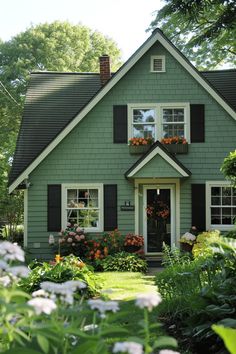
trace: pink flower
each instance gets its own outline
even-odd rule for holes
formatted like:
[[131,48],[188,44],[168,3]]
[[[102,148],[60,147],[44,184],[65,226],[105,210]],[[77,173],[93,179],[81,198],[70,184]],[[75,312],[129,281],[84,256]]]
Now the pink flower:
[[75,236],[77,234],[74,232],[69,232],[70,237],[71,236]]
[[73,242],[72,238],[68,238],[67,241],[68,243],[72,243]]
[[77,226],[76,232],[80,232],[82,230],[78,227]]
[[67,227],[71,227],[71,223],[67,223]]
[[75,237],[76,240],[80,241],[81,240],[81,236],[77,235]]
[[83,239],[85,239],[85,235],[81,235],[80,237],[81,241]]

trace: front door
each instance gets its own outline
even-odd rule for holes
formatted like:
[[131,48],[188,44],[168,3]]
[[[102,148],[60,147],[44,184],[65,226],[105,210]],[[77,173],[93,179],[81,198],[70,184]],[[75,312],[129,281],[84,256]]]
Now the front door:
[[174,225],[174,187],[170,185],[157,185],[153,186],[144,186],[144,219],[143,217],[144,225],[145,249],[145,254],[157,254],[162,252],[163,241],[166,244],[171,246],[173,237]]

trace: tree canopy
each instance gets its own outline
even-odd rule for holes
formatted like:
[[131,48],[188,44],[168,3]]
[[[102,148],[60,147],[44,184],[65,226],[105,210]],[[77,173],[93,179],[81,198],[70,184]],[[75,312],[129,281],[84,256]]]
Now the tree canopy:
[[152,30],[159,27],[186,56],[191,61],[200,69],[212,69],[219,65],[225,63],[236,66],[236,2],[232,0],[165,0],[166,4],[162,9],[158,11],[148,30]]
[[113,71],[117,70],[121,63],[121,53],[116,44],[111,38],[107,37],[100,33],[80,24],[74,26],[68,22],[61,22],[57,21],[50,24],[46,23],[31,27],[25,31],[17,35],[10,40],[5,42],[0,40],[0,146],[0,222],[1,220],[1,202],[5,197],[2,192],[6,190],[7,175],[12,157],[14,152],[16,139],[18,132],[21,119],[27,84],[30,76],[30,72],[39,70],[69,72],[99,72],[99,56],[107,53],[110,57]]

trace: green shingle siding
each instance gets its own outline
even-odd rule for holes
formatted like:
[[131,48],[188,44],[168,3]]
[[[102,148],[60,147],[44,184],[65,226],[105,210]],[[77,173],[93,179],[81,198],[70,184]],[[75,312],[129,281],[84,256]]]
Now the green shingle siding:
[[[126,199],[134,203],[134,184],[124,178],[124,174],[134,163],[139,157],[130,155],[127,144],[113,144],[113,105],[121,105],[129,103],[185,102],[205,104],[205,143],[190,144],[188,155],[177,155],[178,159],[192,172],[192,176],[185,180],[181,180],[181,232],[187,231],[191,225],[191,183],[203,183],[207,180],[224,180],[219,170],[224,157],[235,148],[236,123],[223,109],[185,70],[179,63],[159,45],[154,45],[145,55],[102,100],[85,118],[49,155],[32,173],[29,178],[32,185],[29,190],[29,203],[28,247],[32,246],[34,242],[41,242],[41,248],[31,250],[35,254],[44,256],[48,254],[47,209],[47,184],[78,183],[92,182],[118,185],[118,225],[120,230],[126,232],[134,232],[134,212],[121,212],[119,206],[123,204]],[[166,55],[166,72],[158,74],[150,72],[150,55]]]

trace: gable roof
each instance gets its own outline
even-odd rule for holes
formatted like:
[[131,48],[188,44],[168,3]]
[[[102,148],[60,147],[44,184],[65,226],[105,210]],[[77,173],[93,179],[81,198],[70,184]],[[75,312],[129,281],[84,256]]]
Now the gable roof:
[[[202,85],[211,96],[236,120],[236,113],[232,108],[218,93],[200,73],[168,39],[158,28],[152,34],[134,54],[130,58],[111,78],[101,89],[98,83],[90,97],[87,96],[87,105],[84,100],[84,105],[81,105],[81,108],[77,107],[76,114],[68,119],[64,126],[58,129],[57,133],[46,142],[33,156],[26,160],[21,150],[28,154],[25,148],[20,145],[25,143],[21,136],[24,132],[24,129],[21,129],[19,136],[16,153],[13,164],[13,170],[11,175],[9,191],[10,193],[22,183],[28,176],[43,160],[73,129],[88,113],[106,94],[133,66],[158,40],[194,78],[198,83]],[[45,93],[42,92],[42,101],[46,110],[45,100],[46,98]],[[24,119],[33,119],[30,117],[24,113]],[[34,130],[38,129],[37,125],[32,124]],[[80,95],[83,95],[82,90],[75,99]],[[25,126],[25,130],[29,130],[29,126]],[[21,156],[21,161],[19,161],[19,156]],[[57,109],[56,103],[54,108]]]
[[27,92],[21,126],[19,134],[12,168],[10,174],[9,179],[10,185],[25,169],[42,151],[65,127],[91,99],[101,87],[99,74],[83,73],[69,73],[47,72],[32,72]]
[[169,165],[170,169],[168,169],[167,174],[173,168],[176,172],[176,177],[190,177],[191,173],[174,155],[169,152],[167,148],[162,145],[159,141],[156,141],[148,151],[133,164],[125,174],[125,177],[127,178],[158,177],[170,177],[170,175],[158,175],[158,163],[156,164],[157,161],[154,161],[155,175],[145,176],[140,174],[140,171],[146,168],[151,161],[158,155],[161,156],[164,161]]
[[204,76],[204,77],[222,96],[235,111],[236,109],[236,69],[227,69],[225,70],[204,71],[200,73]]

